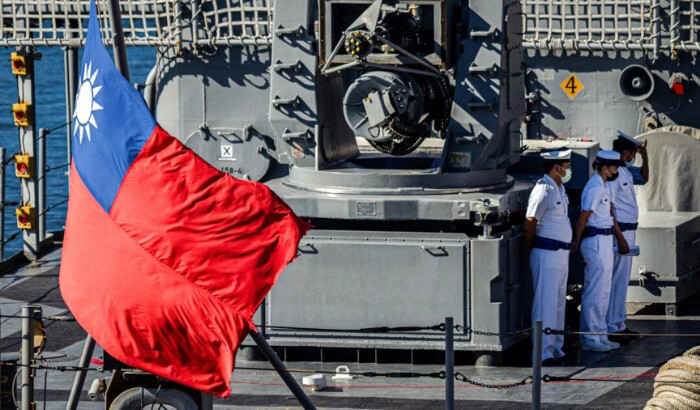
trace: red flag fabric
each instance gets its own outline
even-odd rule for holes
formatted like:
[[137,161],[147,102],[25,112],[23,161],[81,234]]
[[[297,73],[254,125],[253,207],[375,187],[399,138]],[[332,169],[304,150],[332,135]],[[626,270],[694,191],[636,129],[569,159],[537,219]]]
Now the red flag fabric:
[[251,317],[282,271],[295,258],[299,241],[310,226],[295,216],[285,203],[263,184],[236,179],[213,168],[156,124],[139,95],[113,66],[99,38],[93,3],[74,122],[73,154],[68,210],[60,276],[60,286],[63,298],[80,325],[110,354],[126,364],[205,392],[224,397],[230,394],[229,381],[233,371],[236,350],[253,326]]

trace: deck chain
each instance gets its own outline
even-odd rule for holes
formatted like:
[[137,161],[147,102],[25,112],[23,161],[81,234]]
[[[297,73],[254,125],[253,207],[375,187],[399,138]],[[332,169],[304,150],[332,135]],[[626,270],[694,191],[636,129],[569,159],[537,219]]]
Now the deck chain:
[[456,380],[470,384],[476,386],[491,389],[499,389],[497,390],[513,388],[518,386],[522,386],[528,384],[532,382],[532,376],[528,376],[520,381],[518,382],[507,384],[492,384],[484,383],[469,379],[464,374],[460,372],[455,372],[454,376]]

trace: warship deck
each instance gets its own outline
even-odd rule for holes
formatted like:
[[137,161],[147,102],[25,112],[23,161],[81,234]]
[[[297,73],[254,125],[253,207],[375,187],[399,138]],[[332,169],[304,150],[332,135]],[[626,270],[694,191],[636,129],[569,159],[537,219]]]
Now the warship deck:
[[[565,367],[544,367],[543,374],[595,380],[543,383],[542,388],[542,407],[549,409],[608,408],[641,409],[653,393],[653,376],[663,362],[700,343],[700,337],[642,337],[612,353],[591,353],[568,350],[571,358]],[[444,408],[444,381],[436,378],[412,378],[360,377],[345,381],[335,381],[328,375],[329,388],[313,393],[310,388],[305,388],[316,406],[320,408],[405,409],[427,409]],[[22,306],[30,303],[41,305],[44,316],[69,314],[59,292],[58,279],[61,251],[59,247],[35,262],[7,271],[0,279],[0,314],[19,315]],[[267,362],[248,362],[240,359],[232,383],[233,396],[228,399],[215,399],[215,409],[240,408],[297,408],[298,404],[276,373],[270,371]],[[524,385],[507,389],[489,389],[455,381],[456,408],[510,409],[530,408],[531,386]],[[86,334],[76,323],[64,322],[46,323],[47,343],[43,356],[49,365],[77,365]],[[700,333],[700,301],[695,298],[685,304],[681,317],[665,317],[662,306],[658,314],[635,314],[630,317],[629,327],[643,333]],[[516,383],[531,374],[528,347],[514,350],[503,367],[456,366],[455,370],[474,380],[484,383]],[[63,409],[68,398],[74,374],[70,372],[49,371],[37,370],[35,384],[35,398],[38,408]],[[385,372],[400,371],[427,373],[441,371],[443,366],[436,364],[419,365],[409,364],[287,362],[289,369],[334,371],[337,365],[346,365],[354,372]],[[14,318],[3,317],[0,323],[2,358],[17,357],[21,342],[20,321]],[[79,409],[99,409],[105,407],[101,401],[89,401],[85,391]],[[86,389],[95,377],[108,377],[107,373],[89,372],[86,383]],[[102,352],[97,348],[93,359],[100,361]],[[292,372],[299,381],[308,373]]]

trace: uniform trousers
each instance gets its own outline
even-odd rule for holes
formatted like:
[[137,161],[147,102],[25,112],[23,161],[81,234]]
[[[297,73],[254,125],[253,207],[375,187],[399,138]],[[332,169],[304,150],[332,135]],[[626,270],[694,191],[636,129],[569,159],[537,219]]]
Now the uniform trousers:
[[[534,322],[541,319],[543,328],[558,329],[564,329],[565,317],[566,288],[568,276],[569,264],[568,266],[570,252],[566,250],[548,250],[533,248],[530,255],[530,266],[533,277],[534,297],[532,309],[532,320],[534,328]],[[564,335],[542,335],[542,360],[553,358],[559,358],[565,356],[562,350]]]
[[[580,248],[583,257],[586,263],[585,270],[584,291],[582,296],[580,330],[584,332],[607,333],[608,329],[606,319],[610,298],[613,264],[613,235],[597,235],[582,240]],[[607,336],[589,335],[581,335],[581,341],[599,342],[603,339],[607,340]]]
[[[625,319],[626,321],[626,299],[629,281],[631,273],[632,261],[633,256],[628,256],[615,254],[614,258],[610,300],[606,319],[608,332],[620,332],[626,330]],[[632,230],[622,232],[629,246],[632,247],[635,243],[636,232]],[[615,237],[614,242],[618,242]]]

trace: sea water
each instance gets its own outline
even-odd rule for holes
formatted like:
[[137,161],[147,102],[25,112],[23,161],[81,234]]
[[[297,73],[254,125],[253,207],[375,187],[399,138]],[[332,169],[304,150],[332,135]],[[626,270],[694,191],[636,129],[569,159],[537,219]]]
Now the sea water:
[[[64,57],[64,51],[58,47],[41,47],[36,50],[41,54],[41,59],[35,62],[35,106],[37,135],[39,128],[54,129],[46,138],[46,165],[51,169],[46,175],[46,207],[54,207],[46,213],[47,232],[63,230],[68,203],[60,203],[68,199],[68,164],[66,120]],[[14,125],[11,110],[12,104],[17,102],[16,76],[12,74],[10,59],[11,48],[0,49],[0,147],[4,147],[8,158],[19,152],[18,128]],[[149,47],[129,47],[127,51],[130,75],[132,83],[144,83],[149,72],[155,63],[155,50]],[[5,202],[21,202],[20,184],[14,173],[14,163],[10,162],[5,168]],[[15,214],[15,205],[5,207],[4,217],[5,225],[5,238],[18,231]],[[6,245],[4,257],[7,258],[22,249],[22,239],[20,235]],[[82,48],[79,57],[79,62],[82,57]]]

